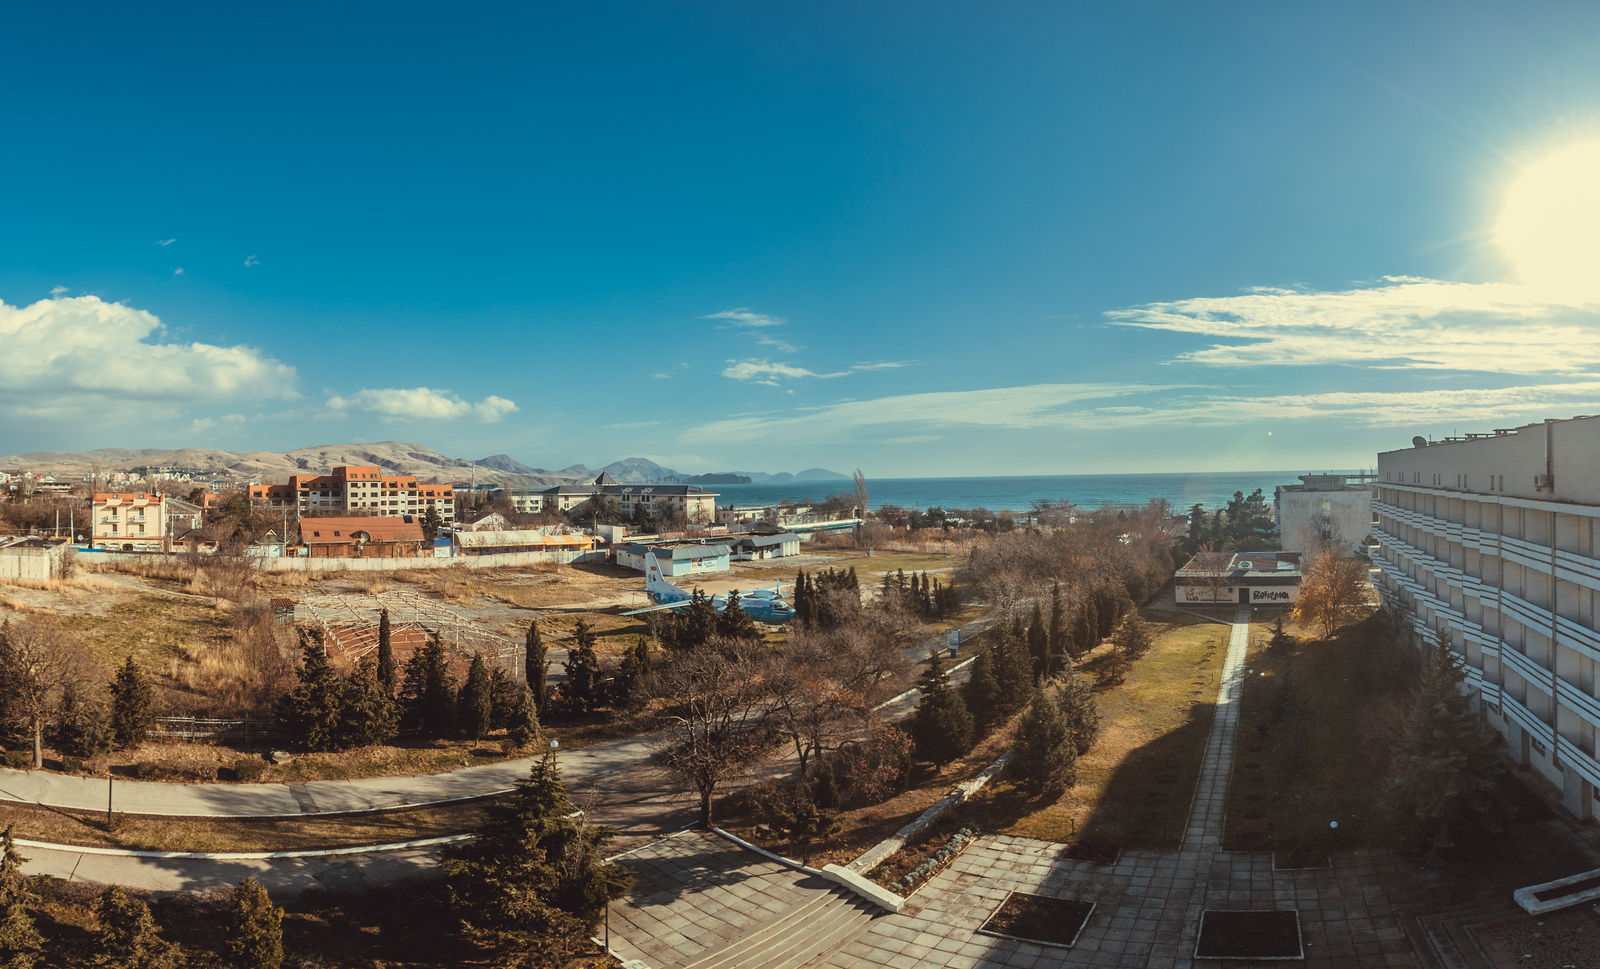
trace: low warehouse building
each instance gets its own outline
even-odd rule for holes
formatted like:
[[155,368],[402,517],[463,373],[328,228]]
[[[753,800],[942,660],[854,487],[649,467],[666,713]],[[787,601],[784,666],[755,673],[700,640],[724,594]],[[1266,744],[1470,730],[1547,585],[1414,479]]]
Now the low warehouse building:
[[801,539],[799,535],[788,533],[779,533],[769,535],[751,534],[743,535],[731,541],[733,559],[740,561],[763,560],[800,554]]
[[728,545],[677,544],[673,545],[655,545],[628,544],[615,547],[616,564],[644,572],[646,556],[653,552],[664,577],[668,578],[729,570],[732,551]]
[[1296,601],[1302,578],[1299,552],[1261,552],[1198,553],[1177,572],[1174,580],[1176,605],[1200,605],[1242,603],[1255,605],[1290,604]]

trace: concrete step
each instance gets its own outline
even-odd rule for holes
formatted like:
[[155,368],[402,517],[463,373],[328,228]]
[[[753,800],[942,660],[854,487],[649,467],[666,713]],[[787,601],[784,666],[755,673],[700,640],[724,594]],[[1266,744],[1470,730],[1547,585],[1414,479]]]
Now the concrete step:
[[858,932],[875,916],[875,912],[853,897],[831,889],[818,891],[817,896],[783,914],[778,918],[742,935],[684,967],[684,969],[796,969]]

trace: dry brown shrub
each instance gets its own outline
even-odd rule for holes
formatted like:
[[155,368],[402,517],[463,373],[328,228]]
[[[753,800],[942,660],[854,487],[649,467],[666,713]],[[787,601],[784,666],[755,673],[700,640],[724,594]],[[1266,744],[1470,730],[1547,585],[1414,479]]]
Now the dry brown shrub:
[[232,611],[231,636],[216,645],[187,645],[183,647],[186,662],[172,661],[170,674],[174,680],[205,698],[204,712],[220,717],[268,713],[275,699],[291,687],[294,669],[292,632],[275,620],[268,600],[258,599],[237,605]]
[[375,578],[366,578],[355,583],[353,587],[355,591],[370,595],[380,595],[390,590],[390,586]]
[[104,591],[119,588],[115,583],[96,575],[76,575],[68,577],[40,580],[9,577],[0,577],[0,584],[43,591],[57,591],[65,589],[81,589],[95,591]]

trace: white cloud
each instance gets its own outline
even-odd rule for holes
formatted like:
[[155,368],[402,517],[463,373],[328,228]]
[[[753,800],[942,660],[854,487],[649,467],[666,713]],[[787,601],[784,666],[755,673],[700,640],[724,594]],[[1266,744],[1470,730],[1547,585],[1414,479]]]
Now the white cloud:
[[291,367],[248,346],[221,347],[202,343],[156,343],[163,327],[156,315],[89,296],[41,300],[26,307],[0,306],[0,414],[5,416],[42,418],[96,415],[101,419],[144,419],[174,416],[177,406],[230,400],[295,397],[296,371]]
[[69,292],[68,288],[62,285],[55,285],[50,291],[51,298],[59,298]]
[[191,433],[198,433],[217,428],[236,428],[246,423],[246,418],[240,414],[228,414],[217,418],[203,418],[192,421],[190,428]]
[[244,261],[244,267],[251,267],[258,266],[260,263],[259,259],[254,255],[249,255]]
[[466,401],[451,392],[435,390],[425,387],[406,389],[363,389],[349,396],[331,396],[324,406],[329,413],[341,415],[360,413],[376,415],[385,422],[392,422],[417,419],[444,420],[468,419],[483,423],[496,423],[509,414],[519,410],[511,400],[491,395],[476,403]]
[[826,438],[836,440],[854,439],[864,428],[883,427],[899,431],[902,438],[910,428],[945,427],[992,428],[1034,428],[1076,425],[1082,411],[1068,408],[1083,401],[1174,390],[1178,387],[1122,384],[1044,384],[1028,386],[967,391],[934,392],[886,397],[872,400],[849,400],[815,408],[733,417],[699,426],[690,432],[691,438],[709,437],[730,441],[752,440],[773,434],[796,440]]
[[769,327],[786,325],[786,320],[768,315],[757,313],[747,307],[731,309],[701,317],[705,319],[725,321],[736,327]]
[[760,332],[752,334],[757,345],[771,348],[779,353],[791,355],[797,353],[801,348],[782,340]]
[[184,274],[184,270],[181,266],[174,269],[173,275],[180,276]]
[[166,247],[178,241],[175,237],[163,240],[157,240],[155,244],[162,247]]
[[773,386],[777,386],[777,378],[803,378],[807,377],[827,379],[846,376],[850,371],[825,374],[820,374],[805,368],[763,358],[758,360],[728,361],[730,365],[721,372],[722,376],[741,381]]
[[1232,341],[1180,354],[1178,360],[1216,366],[1348,364],[1361,366],[1513,373],[1578,372],[1600,364],[1600,306],[1579,307],[1548,301],[1527,287],[1510,284],[1468,284],[1407,277],[1387,277],[1382,285],[1336,292],[1259,288],[1239,296],[1189,299],[1142,305],[1105,314],[1113,324],[1219,337]]
[[640,422],[633,422],[615,423],[602,426],[602,429],[634,429],[646,427],[659,426],[665,423],[664,421],[644,421]]
[[910,361],[885,361],[872,363],[856,363],[849,369],[853,372],[865,372],[898,369],[915,365]]

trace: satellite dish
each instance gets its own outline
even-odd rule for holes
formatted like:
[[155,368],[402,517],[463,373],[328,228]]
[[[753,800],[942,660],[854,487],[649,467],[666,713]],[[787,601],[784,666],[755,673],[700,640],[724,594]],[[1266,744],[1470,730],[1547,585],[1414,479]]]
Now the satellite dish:
[[1419,448],[1426,447],[1428,442],[1423,436],[1414,436],[1412,440],[1413,446]]

